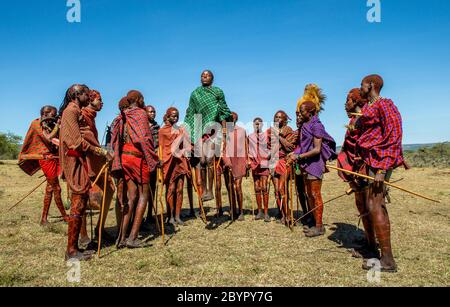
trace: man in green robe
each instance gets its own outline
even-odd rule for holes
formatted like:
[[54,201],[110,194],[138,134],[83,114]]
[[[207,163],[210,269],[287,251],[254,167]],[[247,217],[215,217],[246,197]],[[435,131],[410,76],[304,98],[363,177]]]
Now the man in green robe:
[[220,128],[222,131],[222,139],[225,139],[226,133],[226,123],[231,117],[231,112],[227,105],[223,91],[220,88],[213,86],[214,76],[210,70],[204,70],[201,75],[201,80],[202,86],[198,87],[191,95],[188,108],[186,114],[185,123],[190,131],[192,144],[195,144],[195,155],[197,159],[192,160],[196,167],[196,175],[198,188],[203,201],[208,201],[214,199],[213,191],[214,175],[214,166],[216,147],[219,138],[218,136]]

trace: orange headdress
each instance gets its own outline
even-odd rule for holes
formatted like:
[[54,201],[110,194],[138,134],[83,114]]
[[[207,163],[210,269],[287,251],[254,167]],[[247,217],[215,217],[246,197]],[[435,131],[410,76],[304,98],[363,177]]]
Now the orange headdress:
[[304,94],[302,98],[298,101],[297,108],[297,112],[300,112],[300,108],[303,103],[307,101],[311,101],[312,102],[316,105],[316,109],[317,113],[318,113],[323,110],[323,105],[326,99],[326,95],[323,94],[322,90],[318,85],[314,84],[308,84],[305,88]]

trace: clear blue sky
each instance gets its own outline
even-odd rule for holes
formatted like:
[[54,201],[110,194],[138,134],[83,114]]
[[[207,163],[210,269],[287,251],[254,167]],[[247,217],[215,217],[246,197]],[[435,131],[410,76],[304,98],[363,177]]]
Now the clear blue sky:
[[241,121],[249,121],[258,115],[269,121],[277,109],[285,109],[293,118],[296,104],[306,83],[317,82],[329,97],[321,118],[326,127],[338,142],[342,141],[347,120],[343,107],[348,90],[359,85],[362,77],[371,73],[379,73],[384,77],[386,85],[382,95],[393,99],[402,112],[404,120],[404,144],[450,141],[450,0],[382,0],[382,23],[372,25],[366,21],[366,0],[120,0],[82,0],[81,24],[71,24],[66,21],[66,0],[2,1],[0,12],[0,104],[0,132],[10,131],[24,136],[31,120],[37,117],[41,105],[48,104],[59,105],[68,86],[74,83],[85,83],[103,94],[105,107],[98,119],[99,131],[103,131],[107,121],[111,121],[117,113],[117,102],[130,89],[139,89],[144,93],[147,103],[157,106],[159,120],[167,107],[173,104],[184,114],[190,93],[199,83],[199,73],[207,67],[216,73],[216,84],[224,90],[231,109],[239,112]]

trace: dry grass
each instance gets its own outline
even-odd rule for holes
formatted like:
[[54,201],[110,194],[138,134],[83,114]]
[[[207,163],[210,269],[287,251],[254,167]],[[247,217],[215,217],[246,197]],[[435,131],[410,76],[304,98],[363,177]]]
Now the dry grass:
[[[250,216],[246,216],[246,221],[229,225],[227,221],[209,229],[199,220],[191,220],[175,234],[165,236],[171,240],[163,248],[160,238],[149,234],[149,247],[139,250],[126,250],[116,251],[114,246],[102,250],[104,257],[82,264],[81,286],[374,286],[366,281],[366,272],[361,270],[361,260],[351,258],[345,247],[350,246],[353,240],[363,235],[357,226],[358,220],[352,197],[345,197],[327,205],[325,210],[326,236],[318,239],[305,239],[299,227],[293,232],[274,222],[268,224],[253,221]],[[405,178],[401,185],[442,200],[442,204],[435,204],[415,198],[397,191],[392,192],[393,203],[389,207],[393,230],[393,243],[395,256],[399,266],[398,274],[383,274],[380,286],[450,286],[450,170],[434,169],[414,169],[408,172],[402,171],[395,172],[394,179]],[[12,212],[6,212],[7,208],[39,182],[38,176],[30,178],[23,174],[13,162],[7,162],[0,166],[0,286],[72,286],[66,280],[67,267],[63,259],[66,242],[66,225],[58,222],[47,228],[41,228],[38,224],[42,205],[43,187]],[[347,187],[337,177],[333,172],[325,177],[324,198],[329,199],[343,193]],[[249,180],[245,183],[247,206],[251,208],[252,191]],[[109,232],[115,231],[112,213],[108,221]],[[58,215],[53,204],[49,214]],[[214,211],[212,202],[205,205],[211,207],[210,218]]]

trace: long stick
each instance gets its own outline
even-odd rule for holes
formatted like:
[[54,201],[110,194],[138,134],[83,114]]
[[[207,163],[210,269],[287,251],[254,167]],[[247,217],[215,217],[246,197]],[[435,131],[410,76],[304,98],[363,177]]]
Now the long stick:
[[[164,239],[165,234],[164,217],[164,205],[162,201],[163,194],[163,190],[164,186],[163,185],[162,174],[162,170],[160,169],[158,169],[157,174],[158,172],[157,190],[159,186],[159,198],[158,202],[161,206],[160,220],[161,222],[161,228],[162,242],[164,247],[165,241],[165,237]],[[156,206],[158,205],[156,204],[155,204]]]
[[102,224],[105,212],[106,194],[106,190],[108,182],[108,168],[105,168],[104,177],[104,183],[103,196],[102,203],[101,214],[100,223],[98,231],[99,231],[98,236],[99,237],[98,244],[98,257],[100,257],[101,244],[102,240]]
[[104,166],[102,168],[98,174],[96,178],[92,184],[91,187],[94,187],[96,185],[102,174],[105,170],[106,168],[109,164],[109,162],[106,162]]
[[293,202],[294,194],[294,171],[293,173],[294,168],[292,167],[291,166],[291,171],[290,178],[291,182],[290,186],[291,190],[290,196],[290,200],[291,218],[291,228],[294,227],[295,223],[294,222],[294,212],[293,214],[294,208],[294,200]]
[[[433,199],[415,192],[408,190],[399,186],[393,184],[389,182],[384,181],[384,184],[391,187],[398,189],[402,191],[413,195],[419,197],[436,203],[440,203],[440,201],[436,200]],[[365,175],[350,171],[337,167],[329,165],[326,167],[349,174],[359,177],[372,180],[375,180],[375,178]]]
[[297,175],[295,173],[295,168],[294,171],[294,177],[295,191],[296,197],[297,213],[297,219],[298,221],[299,213],[299,196],[297,184],[298,184],[297,181]]
[[155,188],[155,193],[153,193],[151,186],[149,186],[150,194],[150,196],[152,200],[152,206],[153,212],[155,216],[156,225],[158,229],[158,231],[161,231],[159,224],[158,218],[157,205],[155,202],[155,196],[152,194],[157,194],[157,190]]
[[[341,198],[345,196],[350,196],[354,191],[351,189],[350,189],[343,194],[324,202],[322,206],[315,207],[315,208],[306,213],[296,220],[296,223],[311,213],[325,205],[336,200]],[[393,182],[394,183],[399,182],[403,180],[403,178],[400,179]]]
[[197,184],[195,169],[192,167],[191,166],[192,180],[192,184],[195,191],[197,195],[198,201],[198,203],[203,222],[206,224],[207,222],[206,215],[204,210],[202,198],[199,191]]
[[[163,195],[164,183],[164,174],[163,176],[162,165],[159,169],[158,167],[157,176],[157,183],[159,183],[159,189],[160,187],[159,196],[159,202],[161,206],[160,221],[161,219],[161,226],[162,232],[161,230],[162,237],[162,242],[164,247],[165,241],[165,237],[164,239],[165,234],[164,219],[164,205],[162,199]],[[162,146],[159,146],[158,151],[158,156],[160,161],[162,161]]]
[[8,209],[8,211],[10,211],[17,206],[27,198],[42,185],[46,182],[47,182],[47,179],[44,180],[34,188],[26,195],[20,200],[18,202]]
[[233,180],[232,175],[233,177],[231,169],[228,170],[229,174],[229,196],[230,200],[231,216],[231,222],[235,221],[234,220],[234,207],[233,198],[235,198],[233,186],[232,181]]

